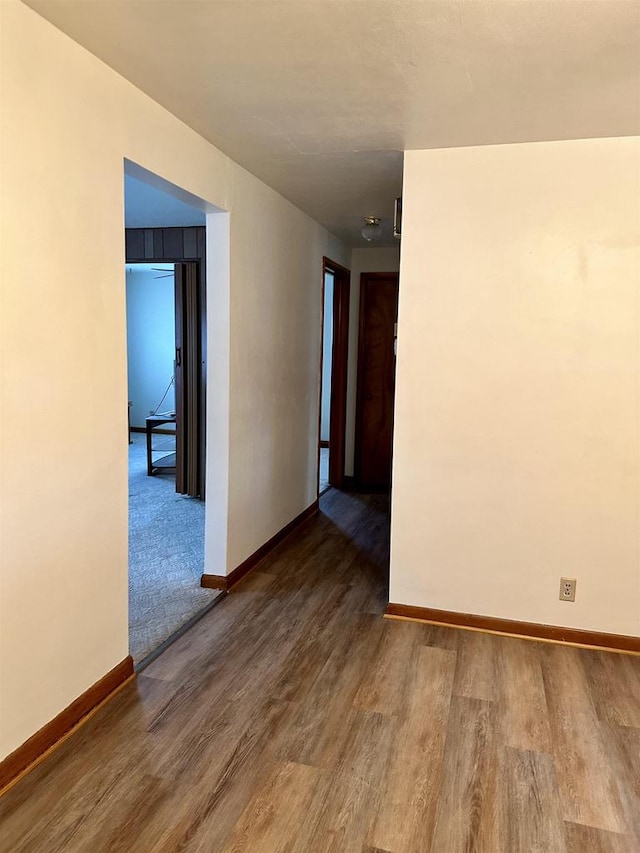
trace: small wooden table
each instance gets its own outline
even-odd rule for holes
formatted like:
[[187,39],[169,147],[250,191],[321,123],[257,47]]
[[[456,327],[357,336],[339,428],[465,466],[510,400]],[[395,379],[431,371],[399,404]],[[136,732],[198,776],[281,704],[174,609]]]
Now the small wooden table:
[[152,438],[155,431],[160,427],[166,424],[172,423],[176,424],[176,417],[175,413],[164,413],[150,416],[145,419],[146,428],[147,472],[148,476],[153,476],[158,473],[175,473],[176,467],[176,455],[175,451],[169,451],[154,461],[153,454]]

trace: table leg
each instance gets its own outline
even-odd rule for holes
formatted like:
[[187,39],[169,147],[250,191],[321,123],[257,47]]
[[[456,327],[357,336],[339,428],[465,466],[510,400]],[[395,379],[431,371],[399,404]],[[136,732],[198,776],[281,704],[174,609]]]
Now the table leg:
[[147,460],[147,476],[153,476],[152,455],[152,432],[153,428],[152,425],[147,422],[146,425],[146,438]]

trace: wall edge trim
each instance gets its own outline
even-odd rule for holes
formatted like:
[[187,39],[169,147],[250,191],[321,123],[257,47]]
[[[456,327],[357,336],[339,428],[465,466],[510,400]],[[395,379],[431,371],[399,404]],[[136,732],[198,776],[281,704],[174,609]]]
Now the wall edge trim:
[[0,797],[39,764],[118,693],[127,684],[135,678],[133,660],[130,654],[96,682],[64,709],[0,762]]
[[226,576],[203,573],[201,579],[201,586],[205,588],[218,589],[228,592],[234,587],[250,572],[278,545],[297,528],[319,511],[319,501],[317,498],[313,503],[287,524]]
[[423,622],[432,624],[528,639],[631,654],[640,654],[640,637],[530,622],[514,620],[394,603],[388,603],[384,617]]

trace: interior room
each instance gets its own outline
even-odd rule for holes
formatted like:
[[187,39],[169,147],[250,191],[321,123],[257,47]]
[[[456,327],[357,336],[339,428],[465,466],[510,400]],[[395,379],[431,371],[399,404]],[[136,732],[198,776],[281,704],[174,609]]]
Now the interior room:
[[330,421],[331,409],[332,355],[333,349],[333,291],[334,275],[332,271],[325,269],[323,284],[323,321],[320,420],[319,461],[319,495],[323,494],[329,486]]
[[146,417],[159,413],[175,414],[174,362],[175,358],[175,273],[173,264],[138,263],[125,265],[125,282],[127,306],[127,358],[130,430],[134,433],[144,430]]
[[[103,850],[442,853],[619,853],[640,850],[640,403],[640,6],[621,0],[370,0],[149,2],[6,0],[0,4],[1,311],[0,853]],[[187,343],[177,342],[175,411],[182,410],[189,442],[176,438],[175,502],[205,498],[199,593],[218,597],[214,606],[137,672],[129,636],[129,400],[138,405],[128,371],[126,267],[134,263],[173,264]],[[350,284],[338,320],[346,344],[342,484],[318,497],[319,457],[321,410],[323,274],[328,259]],[[126,176],[197,209],[198,222],[125,218]],[[132,416],[139,429],[166,391],[173,367],[162,361],[157,389]],[[363,436],[385,443],[384,471],[363,474]],[[144,482],[171,483],[162,472]]]

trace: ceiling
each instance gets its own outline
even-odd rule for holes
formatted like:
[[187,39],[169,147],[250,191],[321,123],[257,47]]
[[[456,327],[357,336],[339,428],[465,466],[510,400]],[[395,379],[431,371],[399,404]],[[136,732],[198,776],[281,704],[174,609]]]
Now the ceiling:
[[358,233],[365,215],[384,216],[385,244],[392,244],[391,221],[394,198],[401,194],[403,150],[640,134],[640,4],[634,0],[199,0],[24,0],[32,7],[237,161],[351,245],[366,245]]
[[174,197],[165,191],[125,172],[125,228],[146,228],[204,226],[206,222],[206,216],[204,211]]

